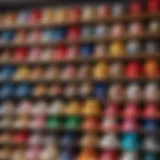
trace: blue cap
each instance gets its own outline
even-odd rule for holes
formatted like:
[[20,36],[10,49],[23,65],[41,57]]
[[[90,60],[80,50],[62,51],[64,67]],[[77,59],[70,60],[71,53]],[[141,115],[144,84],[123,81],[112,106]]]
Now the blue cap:
[[32,90],[31,86],[28,84],[23,83],[25,84],[21,84],[17,87],[16,94],[17,97],[25,97],[30,95]]
[[15,71],[15,68],[12,66],[8,65],[8,66],[3,67],[0,72],[0,80],[6,80],[10,78],[11,78]]
[[71,147],[74,145],[75,140],[75,136],[73,134],[69,133],[67,134],[66,134],[62,137],[62,141],[61,142],[63,146],[64,147],[68,147],[66,148]]
[[124,135],[123,135],[121,144],[123,149],[127,151],[137,151],[139,149],[140,145],[140,140],[137,134],[135,133],[129,133]]
[[11,41],[12,41],[14,37],[14,32],[12,31],[6,31],[1,33],[1,38],[0,39],[4,41],[8,41],[6,42]]
[[80,56],[83,57],[87,57],[92,55],[94,51],[94,45],[92,44],[85,44],[81,46],[80,51]]
[[150,120],[152,119],[148,120],[145,120],[144,125],[144,129],[148,131],[153,131],[157,129],[158,127],[158,122],[155,120]]
[[67,150],[69,149],[62,151],[62,153],[60,155],[60,160],[75,160],[73,153],[70,151]]
[[52,33],[52,39],[57,40],[61,40],[65,38],[66,34],[65,28],[61,27],[60,28],[54,29]]
[[97,98],[101,100],[105,99],[106,97],[106,85],[104,84],[96,84],[94,87],[94,94],[96,97]]
[[3,85],[0,91],[0,97],[1,99],[5,98],[9,98],[12,97],[10,98],[14,97],[14,95],[15,87],[11,84],[6,84],[4,85]]

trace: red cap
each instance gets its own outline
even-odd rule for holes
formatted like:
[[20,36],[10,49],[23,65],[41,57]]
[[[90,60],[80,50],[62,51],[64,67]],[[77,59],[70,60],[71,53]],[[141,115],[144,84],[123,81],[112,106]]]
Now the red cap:
[[105,152],[101,153],[100,160],[118,160],[118,155],[117,151],[106,151],[108,150],[104,151]]
[[135,61],[133,61],[129,63],[128,64],[126,67],[126,77],[131,78],[140,78],[138,77],[142,76],[143,73],[142,66],[139,62]]
[[124,110],[124,116],[130,118],[134,118],[138,117],[141,113],[140,111],[140,107],[135,103],[130,103],[128,104],[127,104]]
[[112,104],[107,104],[104,111],[104,115],[107,116],[114,117],[120,114],[121,114],[120,111],[119,105],[114,103],[110,103]]
[[148,3],[148,11],[151,13],[156,14],[154,13],[159,13],[160,9],[160,1],[158,0],[149,0]]
[[62,44],[58,44],[60,45],[57,45],[55,49],[53,51],[53,60],[64,60],[66,55],[66,50],[67,52],[66,46]]
[[94,117],[89,117],[91,118],[87,118],[84,122],[83,124],[83,128],[87,130],[92,129],[90,130],[94,129],[98,129],[100,124],[99,123],[98,119]]
[[136,1],[131,2],[129,9],[130,14],[133,15],[137,15],[141,14],[143,9],[142,10],[142,5],[140,1],[138,0],[134,0]]
[[29,22],[32,24],[34,24],[40,21],[41,17],[41,10],[39,9],[35,9],[33,10],[32,10],[30,15],[29,18]]
[[73,27],[68,30],[68,35],[67,36],[69,40],[77,40],[80,36],[80,28],[78,27]]
[[25,60],[26,60],[26,58],[28,54],[28,50],[25,48],[19,48],[15,50],[14,59],[16,61],[21,62]]
[[71,22],[78,22],[76,21],[80,20],[81,12],[81,8],[77,6],[73,6],[75,7],[70,8],[68,12],[68,20]]
[[147,104],[147,105],[144,110],[144,112],[143,112],[145,117],[149,118],[153,118],[159,116],[160,114],[159,115],[160,111],[159,113],[158,108],[156,104]]
[[27,132],[26,132],[20,131],[22,132],[19,132],[14,136],[12,140],[13,140],[14,143],[23,143],[27,141],[28,137],[28,136]]

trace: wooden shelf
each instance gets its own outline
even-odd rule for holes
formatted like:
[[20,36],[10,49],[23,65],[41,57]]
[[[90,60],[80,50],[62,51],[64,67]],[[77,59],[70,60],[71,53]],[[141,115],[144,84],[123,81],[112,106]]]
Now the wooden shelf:
[[85,83],[86,82],[94,84],[95,83],[111,83],[116,82],[120,83],[129,82],[141,82],[154,81],[158,82],[160,81],[160,77],[154,78],[140,77],[142,78],[129,78],[125,77],[121,78],[109,78],[109,77],[103,80],[100,80],[92,78],[88,79],[71,79],[65,80],[59,79],[45,80],[41,79],[40,81],[40,79],[35,81],[29,80],[16,80],[10,79],[2,81],[0,81],[1,85],[3,83],[11,83],[16,84],[23,83],[27,83],[35,85],[36,84],[48,84],[48,85],[56,83],[60,84],[69,83],[76,83],[74,84],[79,83],[77,84],[81,83]]
[[[19,147],[24,148],[31,146],[32,145],[26,142],[22,143],[1,143],[0,146],[11,147],[17,147],[15,148]],[[157,150],[148,150],[143,147],[139,147],[141,148],[136,151],[139,152],[149,152],[156,153],[160,153],[160,149],[158,147]],[[92,148],[100,150],[101,151],[106,149],[104,148],[103,148],[98,144],[96,145],[89,146],[87,147],[92,147]],[[80,142],[77,143],[73,145],[72,143],[71,148],[80,148],[84,147],[80,144]],[[58,142],[55,144],[57,148],[62,147],[63,145],[63,144],[59,142],[58,144]],[[124,150],[120,145],[117,149],[116,147],[115,150],[119,151],[123,150],[124,152]],[[44,146],[42,143],[40,146]]]
[[80,20],[76,22],[68,22],[68,21],[60,23],[53,23],[43,24],[41,23],[33,25],[29,24],[20,25],[18,24],[13,24],[12,26],[8,26],[2,25],[0,27],[1,32],[3,30],[9,30],[26,29],[35,29],[50,28],[62,26],[69,27],[69,26],[78,25],[90,24],[105,23],[111,23],[128,22],[136,21],[153,20],[159,20],[160,16],[160,13],[156,14],[144,13],[145,14],[137,15],[138,16],[128,15],[118,16],[116,17],[112,16],[112,15],[102,19],[95,18],[90,20]]
[[36,131],[43,133],[50,133],[48,132],[52,133],[67,132],[65,131],[73,132],[88,133],[98,133],[96,134],[100,133],[103,134],[110,133],[114,133],[120,135],[124,133],[136,133],[142,135],[160,135],[160,130],[149,131],[142,129],[137,130],[133,131],[127,131],[119,130],[115,131],[109,130],[103,131],[99,129],[88,129],[88,130],[77,128],[73,129],[63,128],[55,129],[57,128],[53,129],[46,129],[48,128],[42,129],[36,129],[22,128],[16,129],[18,128],[5,128],[1,129],[0,127],[0,130],[9,131],[10,133],[19,131],[34,132],[38,132]]
[[[149,60],[151,59],[160,60],[160,52],[151,53],[149,54],[142,52],[141,53],[137,53],[137,54],[133,56],[129,56],[126,52],[124,56],[117,57],[106,55],[108,56],[98,58],[94,57],[88,57],[84,58],[78,57],[75,59],[68,59],[60,60],[42,61],[28,61],[20,62],[8,61],[4,62],[0,61],[0,66],[9,65],[20,66],[24,65],[29,66],[36,66],[38,65],[43,66],[58,65],[75,64],[97,63],[99,61],[111,62],[119,60],[122,61],[127,62],[125,61],[140,60]],[[110,53],[105,53],[108,54]]]
[[[157,149],[157,151],[151,150],[147,150],[144,148],[142,148],[137,151],[135,152],[138,153],[142,154],[142,155],[139,156],[143,159],[143,155],[142,157],[143,154],[143,153],[147,152],[148,153],[153,153],[158,152],[158,156],[160,151],[160,150]],[[91,146],[99,152],[97,153],[100,153],[106,149],[100,149],[100,148],[96,146]],[[6,158],[0,158],[0,160],[11,160],[11,158],[9,154]],[[117,148],[119,149],[115,149],[115,151],[122,151],[125,149],[121,148]],[[24,145],[20,146],[21,147],[27,148],[25,147],[27,146],[22,146]],[[76,147],[77,149],[78,146],[73,147],[75,148]],[[35,159],[38,160],[42,160],[40,159]],[[14,147],[16,146],[11,146]],[[13,150],[14,152],[14,149]]]
[[[84,98],[84,96],[76,95],[71,97],[67,97],[63,95],[55,96],[50,96],[48,95],[36,97],[32,95],[28,95],[30,96],[20,97],[12,97],[2,98],[1,97],[0,102],[11,101],[16,103],[17,102],[24,100],[29,100],[33,102],[36,102],[38,100],[43,100],[47,102],[51,102],[55,100],[61,100],[59,99],[66,101],[70,101],[75,100],[84,101],[84,100],[92,98],[92,99],[96,97],[92,95],[85,96]],[[137,103],[141,105],[148,104],[149,102],[143,99],[142,99]],[[123,105],[129,102],[128,100],[124,100],[120,102],[118,103],[122,105]],[[107,99],[109,100],[105,100],[105,102],[111,103],[114,101]],[[156,102],[159,106],[160,103],[160,100]],[[102,103],[104,103],[103,101]]]
[[[31,25],[26,23],[25,25],[20,25],[16,24],[11,26],[7,26],[1,25],[0,27],[0,31],[15,30],[25,29],[24,30],[42,29],[58,27],[68,27],[76,25],[92,25],[103,24],[126,23],[135,21],[139,21],[146,22],[154,20],[160,20],[160,13],[154,15],[147,13],[137,16],[127,15],[116,17],[110,16],[103,19],[97,19],[86,21],[80,20],[76,22],[72,23],[71,22],[55,23],[41,24]],[[160,33],[155,33],[155,34],[147,32],[137,36],[127,35],[127,34],[122,37],[111,37],[111,36],[99,38],[90,38],[86,39],[80,38],[77,40],[70,40],[66,39],[62,40],[57,40],[46,42],[24,43],[20,44],[14,43],[10,43],[0,44],[0,49],[12,49],[20,47],[32,48],[33,47],[40,47],[44,48],[48,47],[52,47],[52,48],[58,44],[63,44],[68,45],[75,44],[79,45],[89,43],[109,43],[116,40],[126,41],[133,40],[155,40],[160,41]],[[73,60],[68,60],[58,61],[54,60],[49,62],[17,62],[0,62],[0,66],[9,65],[20,66],[24,65],[29,66],[44,65],[42,66],[55,65],[75,64],[90,63],[95,63],[102,60],[108,62],[116,61],[117,60],[124,61],[128,61],[136,59],[137,60],[146,60],[153,59],[160,60],[160,54],[159,52],[154,55],[148,55],[144,53],[139,53],[135,56],[128,56],[128,55],[121,57],[113,57],[109,56],[100,58],[83,58],[85,59],[80,58]],[[153,79],[143,77],[135,79],[124,78],[116,79],[112,78],[108,78],[104,80],[97,80],[92,78],[83,80],[84,79],[79,79],[63,80],[59,79],[51,80],[39,80],[35,81],[27,80],[16,81],[12,79],[7,80],[3,81],[0,81],[0,84],[7,83],[12,83],[16,84],[23,83],[29,83],[35,85],[41,83],[48,85],[55,83],[81,83],[85,82],[94,83],[110,83],[117,82],[126,83],[134,81],[145,83],[152,81],[160,82],[160,77]],[[51,133],[58,132],[63,132],[70,131],[83,133],[86,132],[92,132],[100,134],[104,133],[108,133],[112,131],[108,131],[104,132],[100,129],[86,130],[79,128],[72,129],[64,128],[50,129],[46,128],[42,129],[35,129],[23,128],[17,129],[12,127],[10,128],[0,128],[0,131],[7,131],[12,133],[21,130],[25,130],[30,132],[35,131]],[[39,97],[35,97],[32,95],[29,96],[16,98],[10,97],[6,100],[20,101],[25,98],[27,99],[38,100],[40,99],[51,100],[59,98],[69,99],[80,99],[83,97],[77,96],[71,98],[67,98],[62,95],[60,96],[51,96],[47,95]],[[30,144],[26,143],[15,144],[14,142],[9,143],[0,143],[0,147],[26,147]],[[136,131],[137,134],[148,135],[152,134],[155,135],[160,135],[160,130],[152,131],[146,131],[141,129]],[[156,152],[160,153],[160,149],[148,151],[141,146],[140,150],[137,152]],[[74,144],[73,148],[81,148],[79,141],[78,143]],[[99,145],[95,145],[95,149],[102,151],[102,149]],[[120,135],[125,131],[119,130],[114,132]],[[121,146],[116,150],[125,150]],[[57,146],[59,147],[63,144],[57,143]],[[0,99],[0,101],[5,101],[6,99]],[[147,103],[146,101],[142,100],[143,103]],[[143,119],[143,116],[137,117]],[[160,119],[160,116],[154,119]],[[17,116],[15,112],[13,116]],[[120,114],[119,118],[123,118]],[[81,118],[85,118],[81,115],[80,116]],[[65,114],[61,116],[66,116]],[[11,156],[9,155],[7,159]],[[83,98],[86,99],[86,97]]]
[[[80,118],[83,119],[91,117],[94,117],[100,120],[101,119],[103,119],[105,117],[112,118],[116,118],[118,120],[125,119],[129,118],[123,115],[125,114],[122,113],[118,115],[114,116],[104,115],[103,113],[99,115],[91,115],[75,114],[66,114],[68,113],[56,114],[47,113],[43,115],[46,117],[54,116],[58,116],[62,118],[66,118],[70,116],[75,116]],[[7,117],[15,118],[20,117],[24,115],[28,117],[28,118],[32,118],[36,116],[36,114],[29,113],[29,114],[14,112],[16,113],[12,113],[8,114],[6,113],[5,115],[1,113],[0,112],[0,117],[2,118],[6,116]],[[147,117],[142,114],[141,114],[136,117],[131,117],[134,119],[146,119],[159,120],[160,118],[160,114],[153,117]],[[102,118],[101,116],[103,115],[104,117]],[[103,109],[102,110],[103,112]]]
[[35,47],[53,47],[55,45],[59,44],[63,44],[67,45],[76,44],[81,45],[79,44],[94,43],[104,43],[112,41],[121,40],[121,41],[132,40],[152,40],[159,40],[160,38],[160,33],[149,33],[147,32],[136,36],[127,34],[121,37],[113,37],[111,36],[99,38],[80,38],[76,40],[56,40],[45,42],[27,43],[16,43],[12,42],[8,43],[2,43],[0,44],[0,48],[11,48],[24,47],[28,48]]

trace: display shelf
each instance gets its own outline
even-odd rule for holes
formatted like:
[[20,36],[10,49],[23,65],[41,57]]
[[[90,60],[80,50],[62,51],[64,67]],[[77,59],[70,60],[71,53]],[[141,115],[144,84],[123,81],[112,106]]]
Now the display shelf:
[[160,52],[148,53],[142,52],[138,52],[140,53],[136,53],[136,55],[131,56],[127,53],[124,53],[124,55],[119,57],[108,55],[111,53],[106,53],[106,56],[102,57],[84,57],[86,58],[81,57],[77,57],[74,59],[69,59],[65,58],[62,60],[53,60],[55,59],[48,61],[40,61],[42,60],[36,61],[24,61],[20,62],[12,61],[0,61],[0,66],[9,65],[20,66],[24,65],[29,66],[36,66],[38,65],[43,66],[58,65],[75,64],[81,64],[97,63],[99,61],[103,61],[107,62],[118,61],[118,60],[126,62],[128,61],[135,60],[149,60],[151,59],[160,60]]
[[[3,117],[7,116],[5,117],[8,117],[15,118],[23,116],[25,116],[29,118],[32,118],[38,115],[41,115],[47,118],[48,117],[53,116],[57,116],[63,118],[69,117],[72,116],[80,117],[82,119],[89,118],[93,117],[99,119],[108,118],[112,118],[110,119],[114,118],[119,119],[119,120],[131,118],[129,116],[128,117],[123,114],[124,113],[119,113],[119,114],[112,116],[114,115],[106,115],[102,113],[99,115],[84,115],[83,113],[75,114],[69,114],[65,113],[65,112],[60,114],[59,112],[59,114],[51,113],[47,112],[43,114],[39,114],[27,113],[23,112],[25,113],[19,113],[16,111],[14,112],[16,113],[5,113],[5,116],[1,113],[0,114],[1,119]],[[146,116],[141,113],[141,114],[134,117],[132,117],[132,119],[146,119],[159,120],[160,118],[160,113],[156,115],[152,116]],[[104,115],[103,116],[103,117],[100,116]],[[14,109],[16,110],[16,108]]]
[[160,135],[160,129],[158,129],[151,131],[153,130],[148,130],[140,129],[132,131],[125,131],[121,129],[113,130],[103,130],[99,128],[91,129],[84,129],[80,127],[81,128],[69,128],[71,129],[63,127],[55,128],[29,128],[23,127],[19,128],[9,127],[0,127],[0,131],[9,131],[13,133],[18,131],[35,132],[49,133],[49,132],[58,133],[66,131],[69,132],[73,132],[77,133],[75,132],[86,133],[99,133],[103,134],[110,133],[120,134],[127,133],[135,133],[140,134],[144,135],[142,134],[147,134]]
[[[0,143],[0,146],[13,147],[17,147],[15,148],[19,147],[24,148],[32,146],[31,144],[25,143]],[[140,152],[149,152],[156,153],[160,153],[160,149],[158,147],[157,150],[149,149],[147,149],[142,146],[137,150],[135,151]],[[92,144],[91,146],[87,145],[89,146],[86,146],[94,149],[97,149],[101,151],[107,149],[102,147],[101,148],[100,144],[94,145]],[[70,148],[83,148],[83,147],[80,143],[80,142],[73,145],[70,145]],[[56,143],[55,145],[57,148],[61,148],[62,144],[59,142],[60,143]],[[120,151],[124,150],[120,145],[118,148],[114,148],[115,150]],[[45,145],[41,145],[39,146],[43,146]]]
[[72,85],[72,83],[76,84],[83,83],[89,83],[93,84],[100,83],[111,83],[116,82],[120,83],[129,82],[146,82],[151,81],[158,82],[160,81],[160,77],[150,78],[146,77],[134,78],[122,77],[124,78],[116,78],[108,77],[108,78],[101,80],[96,79],[92,78],[80,79],[76,78],[68,79],[69,80],[58,79],[44,80],[46,79],[32,80],[18,80],[10,79],[2,80],[1,79],[0,84],[7,83],[19,84],[20,83],[28,83],[33,85],[38,84],[44,84],[48,85],[56,83],[57,84],[66,84],[71,83]]
[[41,42],[21,43],[8,42],[0,43],[0,48],[11,48],[24,47],[28,48],[37,47],[53,47],[54,45],[61,44],[70,45],[77,44],[77,45],[89,43],[105,43],[118,40],[124,41],[129,40],[152,40],[159,40],[160,38],[160,33],[152,33],[146,32],[139,35],[134,35],[126,34],[120,37],[115,37],[111,36],[99,38],[94,37],[90,38],[80,38],[73,40],[63,39],[65,40],[54,40],[45,42]]
[[[95,96],[91,95],[83,96],[77,95],[70,97],[69,97],[62,95],[51,96],[47,95],[36,97],[38,96],[29,95],[28,96],[20,97],[10,97],[2,98],[1,97],[0,102],[10,101],[17,102],[25,100],[29,100],[35,102],[33,101],[42,100],[49,102],[53,101],[54,100],[61,100],[59,99],[66,101],[66,102],[69,101],[75,100],[84,101],[84,100],[92,98],[91,99],[95,98]],[[149,102],[143,99],[142,99],[137,103],[140,104],[145,104],[149,103]],[[118,103],[117,101],[117,103],[121,105],[123,105],[129,102],[128,100],[122,100],[122,101]],[[111,102],[115,103],[111,100],[107,99],[102,101],[104,102],[105,100],[105,103],[113,103]],[[154,103],[158,104],[160,103],[160,99],[156,102]]]
[[[139,153],[142,154],[142,155],[139,157],[142,157],[142,160],[143,158],[143,156],[142,156],[144,154],[142,153],[146,152],[145,149],[141,148],[143,149],[138,150],[140,151],[135,151]],[[10,158],[0,158],[0,160],[13,160]],[[122,151],[122,149],[120,148],[118,149],[114,149],[117,151]],[[150,150],[149,153],[156,153],[154,151]],[[102,150],[100,152],[98,149],[98,153],[100,153]],[[41,160],[41,158],[39,159],[35,159],[37,160]],[[95,147],[94,147],[95,149],[97,148]],[[158,153],[158,155],[159,155],[159,154]]]
[[[46,135],[59,135],[57,143],[55,142],[57,148],[61,150],[64,146],[61,135],[66,135],[66,133],[72,133],[77,135],[77,141],[71,147],[72,151],[76,150],[78,154],[83,147],[80,142],[81,138],[87,133],[99,135],[100,140],[95,144],[88,144],[91,146],[99,153],[103,152],[107,149],[100,146],[100,141],[105,134],[113,133],[118,136],[120,143],[118,148],[116,149],[117,153],[123,154],[127,151],[122,146],[123,135],[133,132],[137,134],[137,138],[141,138],[139,142],[140,148],[136,151],[142,160],[147,152],[160,153],[160,148],[153,150],[147,150],[148,145],[144,146],[145,138],[154,136],[157,139],[160,135],[160,130],[159,126],[153,130],[147,130],[147,125],[155,125],[160,122],[160,113],[158,109],[154,117],[148,117],[142,112],[147,112],[148,106],[151,102],[147,101],[146,95],[141,95],[141,99],[136,103],[141,112],[134,118],[140,127],[134,131],[128,131],[122,130],[123,122],[132,117],[126,117],[124,109],[130,101],[125,98],[120,102],[114,101],[110,99],[108,94],[106,94],[104,99],[100,99],[100,94],[96,88],[96,84],[105,84],[107,90],[113,85],[117,84],[122,84],[129,94],[133,91],[128,89],[132,82],[136,82],[138,87],[143,87],[143,92],[147,90],[146,88],[149,86],[148,82],[156,82],[156,86],[160,84],[160,77],[152,78],[144,76],[137,78],[129,78],[124,76],[120,78],[114,78],[108,73],[107,79],[99,80],[94,78],[94,76],[90,76],[89,78],[81,79],[77,75],[73,78],[65,80],[59,75],[57,79],[45,79],[45,75],[40,76],[44,79],[31,80],[32,72],[36,66],[45,70],[54,65],[64,69],[69,65],[73,65],[77,70],[77,74],[81,67],[89,64],[92,68],[98,61],[106,62],[109,66],[114,62],[119,62],[125,67],[131,61],[135,60],[141,63],[146,71],[153,69],[144,65],[152,59],[158,64],[160,60],[160,52],[148,53],[146,48],[150,47],[148,42],[153,41],[153,48],[156,48],[156,44],[160,39],[160,34],[157,30],[158,23],[153,22],[159,22],[160,16],[160,12],[156,14],[146,13],[135,15],[130,15],[132,4],[126,5],[127,0],[125,0],[124,7],[128,8],[128,13],[119,16],[115,16],[110,15],[104,18],[99,18],[92,16],[94,19],[86,20],[80,19],[74,22],[69,21],[66,15],[66,21],[58,23],[54,22],[44,23],[39,22],[32,25],[26,22],[26,24],[14,24],[10,25],[0,24],[0,32],[4,32],[4,38],[2,34],[2,38],[7,39],[11,38],[5,36],[9,35],[9,31],[13,31],[15,34],[12,41],[5,42],[3,43],[0,39],[0,50],[2,54],[0,58],[0,70],[5,71],[5,67],[18,69],[24,66],[28,68],[31,72],[28,77],[29,79],[22,79],[17,81],[13,78],[2,80],[0,80],[0,86],[4,87],[0,98],[0,104],[8,100],[14,103],[14,112],[10,114],[1,112],[8,109],[7,106],[0,110],[0,119],[1,124],[0,129],[0,133],[4,133],[10,134],[11,138],[9,141],[4,142],[0,141],[0,147],[3,155],[3,148],[8,150],[6,159],[12,159],[12,153],[16,153],[17,148],[25,149],[26,154],[30,147],[29,140],[32,135],[37,134],[43,135],[44,140]],[[128,45],[132,40],[138,42],[136,47],[133,42],[133,50],[138,46],[146,49],[132,56],[125,52],[123,56],[115,57],[108,51],[106,51],[106,56],[98,58],[94,56],[97,53],[94,53],[89,57],[80,58],[82,57],[78,56],[74,59],[65,59],[61,60],[50,58],[49,61],[27,61],[28,56],[25,61],[14,61],[16,54],[18,48],[27,48],[28,54],[30,57],[30,49],[37,47],[41,49],[43,54],[43,49],[52,48],[56,50],[56,46],[63,44],[68,50],[68,46],[73,45],[80,47],[84,44],[103,44],[109,46],[109,50],[114,41],[124,42],[125,48],[129,46]],[[62,114],[49,114],[47,109],[45,116],[45,123],[44,128],[31,128],[31,124],[35,123],[34,118],[35,114],[19,114],[17,106],[21,106],[23,100],[30,100],[33,108],[37,103],[32,102],[40,102],[40,100],[44,100],[47,104],[48,109],[54,100],[63,100],[67,104],[73,100],[77,100],[81,102],[85,102],[91,98],[95,98],[101,102],[101,114],[96,116],[84,116],[82,111],[77,115],[66,114],[65,110]],[[70,28],[77,26],[85,29],[88,25],[97,29],[100,24],[108,26],[113,25],[113,31],[114,29],[114,25],[122,23],[127,31],[123,36],[116,37],[109,34],[102,37],[98,36],[98,31],[96,36],[89,37],[85,38],[81,36],[76,39],[70,39],[68,34],[63,38],[59,38],[51,39],[47,41],[43,41],[43,34],[48,29],[53,29],[59,27],[65,27],[70,33]],[[110,103],[110,102],[118,104],[122,111],[117,115],[114,116],[118,122],[119,129],[115,130],[102,130],[103,119],[112,117],[105,114],[106,104]],[[66,92],[68,91],[65,87],[70,84],[77,84],[78,90],[84,82],[93,85],[93,93],[84,96],[79,92],[72,96],[67,96]],[[41,96],[35,96],[34,91],[38,84],[45,85],[49,92],[50,87],[59,84],[67,90],[60,95],[52,95],[47,92]],[[15,7],[17,13],[21,13],[20,8],[34,8],[47,5],[46,1],[40,5],[36,4],[30,6],[28,1],[26,5],[15,3],[14,6],[8,4],[8,10]],[[100,121],[98,128],[86,129],[82,128],[87,118],[92,118],[92,117]],[[143,33],[136,35],[131,35],[129,26],[137,22],[137,31],[141,24],[145,27]],[[39,41],[30,42],[28,36],[30,36],[34,30],[43,31]],[[27,96],[19,96],[19,88],[27,83],[32,88]],[[16,143],[16,133],[24,132],[28,134],[28,140],[18,144]],[[76,117],[81,121],[77,128],[68,128],[69,120],[71,116]],[[49,121],[51,116],[58,116],[62,121],[56,128],[48,127],[49,126],[53,126]],[[16,40],[14,40],[21,30],[27,33],[28,40],[26,39],[20,43],[16,43]],[[15,127],[16,121],[21,122],[24,116],[28,116],[28,125],[18,128]],[[146,10],[151,10],[148,3],[141,5]],[[71,3],[83,3],[78,1],[76,2],[65,2],[72,9]],[[160,99],[155,102],[155,108],[160,106]],[[11,91],[6,92],[10,97],[5,96],[5,90],[10,89],[9,86],[11,86]],[[147,120],[153,120],[153,124],[146,124]],[[7,57],[11,57],[9,61],[1,61]],[[61,6],[63,4],[59,1],[55,2]],[[34,16],[34,9],[29,14]],[[112,12],[112,5],[114,6],[114,1],[111,6],[109,6]],[[4,12],[7,6],[3,8],[0,6]],[[1,139],[6,138],[5,136],[1,135]],[[150,95],[153,91],[147,91]],[[14,92],[13,96],[8,93]],[[3,127],[3,124],[9,124],[7,127],[7,125]],[[43,148],[44,143],[39,146]],[[12,89],[12,84],[15,88],[15,90]],[[94,0],[96,6],[97,2],[98,1]],[[12,77],[16,77],[14,73]],[[55,8],[59,7],[55,5]],[[5,13],[5,19],[7,14]]]
[[66,22],[56,23],[47,23],[45,24],[41,23],[32,25],[30,24],[15,24],[7,26],[2,24],[0,27],[0,29],[1,31],[6,30],[10,30],[27,29],[33,29],[50,28],[62,26],[68,27],[74,25],[94,24],[101,23],[110,23],[127,22],[137,21],[152,20],[159,20],[160,16],[160,13],[156,14],[144,13],[145,14],[135,16],[131,15],[124,15],[115,17],[111,15],[105,18],[99,19],[94,17],[94,19],[88,20],[81,20],[73,22],[70,22],[66,20]]

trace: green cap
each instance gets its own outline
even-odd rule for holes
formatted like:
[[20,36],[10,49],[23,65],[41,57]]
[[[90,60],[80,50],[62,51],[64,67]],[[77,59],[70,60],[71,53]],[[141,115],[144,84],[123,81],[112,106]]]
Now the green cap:
[[61,128],[62,126],[61,118],[57,116],[51,116],[53,117],[49,117],[47,120],[47,128]]
[[71,129],[75,128],[79,128],[81,123],[80,117],[75,116],[71,116],[67,118],[65,125],[66,128]]

